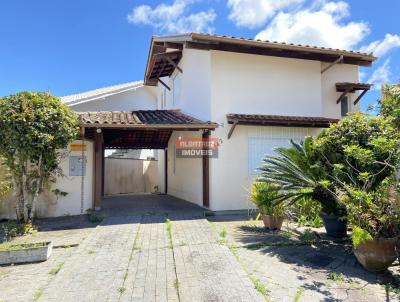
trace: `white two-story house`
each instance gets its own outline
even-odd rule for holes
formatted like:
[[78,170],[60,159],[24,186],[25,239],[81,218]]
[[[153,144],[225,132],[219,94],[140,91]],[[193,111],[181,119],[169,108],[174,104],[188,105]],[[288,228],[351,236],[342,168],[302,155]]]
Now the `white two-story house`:
[[[370,66],[376,58],[364,53],[304,45],[299,45],[195,33],[166,36],[154,36],[151,40],[144,81],[114,86],[62,98],[73,110],[80,112],[82,141],[74,142],[70,148],[70,156],[84,156],[86,163],[84,175],[74,174],[58,181],[59,188],[75,192],[50,211],[44,206],[41,216],[56,216],[66,214],[77,214],[88,208],[101,208],[104,179],[104,149],[158,149],[158,171],[157,186],[159,191],[186,200],[214,211],[229,210],[240,210],[249,208],[248,189],[264,156],[273,152],[274,147],[287,145],[290,139],[300,140],[306,136],[315,134],[351,111],[357,111],[360,98],[369,90],[370,84],[359,82],[359,66]],[[177,141],[181,139],[210,138],[219,139],[218,158],[181,158],[177,156]],[[63,168],[72,168],[67,158]],[[77,189],[85,187],[84,193]]]
[[248,188],[265,154],[271,154],[274,147],[288,144],[290,139],[300,140],[305,136],[314,134],[351,111],[357,111],[359,98],[370,88],[370,84],[359,83],[359,66],[369,66],[376,58],[369,54],[310,46],[281,43],[203,34],[192,33],[179,35],[154,37],[151,42],[145,77],[145,85],[157,87],[158,109],[178,109],[185,113],[204,121],[210,121],[219,125],[210,135],[221,140],[217,159],[209,159],[209,200],[207,205],[203,200],[204,192],[202,185],[202,169],[201,160],[175,158],[174,153],[176,137],[201,135],[199,133],[174,131],[168,145],[168,179],[168,193],[201,205],[206,205],[212,210],[235,210],[248,208]]

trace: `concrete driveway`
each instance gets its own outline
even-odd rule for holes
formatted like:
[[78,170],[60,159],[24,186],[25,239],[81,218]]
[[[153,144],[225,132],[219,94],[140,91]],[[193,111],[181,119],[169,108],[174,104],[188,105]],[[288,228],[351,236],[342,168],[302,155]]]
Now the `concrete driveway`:
[[[210,224],[203,216],[204,209],[170,196],[143,195],[104,198],[104,212],[108,215],[99,225],[91,230],[88,235],[63,262],[59,270],[36,288],[34,297],[23,295],[11,297],[0,290],[0,299],[7,301],[129,301],[205,301],[264,301],[239,262],[227,247],[218,243],[219,237]],[[7,286],[0,278],[0,287]],[[8,278],[8,283],[16,280]],[[42,264],[31,264],[36,267]]]

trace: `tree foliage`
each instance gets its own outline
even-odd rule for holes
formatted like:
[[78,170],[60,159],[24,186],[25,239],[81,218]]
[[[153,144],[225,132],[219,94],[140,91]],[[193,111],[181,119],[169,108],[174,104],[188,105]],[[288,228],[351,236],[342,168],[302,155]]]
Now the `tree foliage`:
[[35,208],[35,203],[46,181],[53,180],[55,176],[61,173],[59,163],[62,156],[62,149],[66,147],[69,142],[75,138],[78,131],[78,121],[75,114],[57,98],[48,93],[34,92],[23,92],[9,96],[0,99],[0,154],[3,158],[11,173],[14,194],[16,198],[16,210],[18,219],[27,221],[33,217]]
[[352,225],[357,227],[373,237],[391,238],[397,235],[400,218],[397,187],[398,183],[395,178],[400,156],[400,134],[394,123],[394,119],[391,115],[370,116],[359,113],[355,113],[348,116],[335,125],[321,132],[316,141],[316,147],[321,161],[328,170],[328,175],[335,185],[337,193],[347,210],[347,216]]
[[328,174],[336,181],[336,185],[343,187],[346,185],[368,191],[376,189],[387,177],[391,177],[395,170],[400,157],[400,134],[393,124],[393,118],[381,116],[376,117],[370,116],[360,113],[353,113],[346,117],[336,124],[332,125],[319,134],[315,142],[317,150],[321,161],[328,170]]
[[396,85],[383,85],[382,90],[382,97],[379,102],[380,112],[382,116],[388,117],[392,117],[395,125],[400,130],[400,84]]

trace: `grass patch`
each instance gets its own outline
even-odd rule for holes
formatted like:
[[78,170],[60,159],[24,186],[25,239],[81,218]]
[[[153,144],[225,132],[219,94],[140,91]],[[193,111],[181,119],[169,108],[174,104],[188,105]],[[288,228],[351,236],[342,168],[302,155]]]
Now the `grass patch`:
[[265,284],[263,283],[252,274],[249,274],[249,277],[252,282],[253,283],[256,290],[262,295],[265,300],[268,300],[268,297],[269,291]]
[[33,301],[38,301],[40,298],[42,294],[43,290],[40,288],[36,289],[36,290],[33,297]]
[[385,289],[387,293],[398,295],[400,295],[400,287],[392,284],[391,283],[387,283],[385,284],[384,285]]
[[120,294],[123,294],[126,290],[126,288],[124,287],[119,287],[118,290]]
[[245,264],[241,261],[239,256],[237,252],[237,248],[232,246],[228,246],[230,250],[236,259],[240,264],[242,268],[246,273],[253,284],[254,288],[261,294],[264,300],[264,301],[269,302],[269,289],[257,278],[251,273],[250,273]]
[[226,244],[227,242],[226,235],[227,237],[227,232],[225,227],[223,227],[223,228],[219,233],[219,238],[218,243],[222,245]]
[[49,274],[54,275],[55,275],[60,271],[64,264],[64,262],[61,263],[57,266],[54,268],[50,270]]
[[341,273],[334,272],[330,272],[328,276],[328,280],[329,279],[337,283],[344,283],[346,280],[345,276]]
[[6,242],[8,243],[4,243],[0,244],[0,252],[15,251],[19,250],[35,248],[46,247],[48,244],[48,242],[31,243],[13,244]]
[[299,302],[301,297],[305,290],[303,287],[299,287],[296,292],[293,299],[294,302]]
[[90,222],[95,223],[99,223],[103,221],[106,216],[104,213],[90,209],[88,211],[87,209],[88,218]]
[[178,291],[180,286],[179,281],[178,279],[175,279],[174,286],[177,291]]
[[168,241],[168,247],[172,249],[173,249],[172,231],[172,223],[170,219],[166,218],[165,222],[166,226]]

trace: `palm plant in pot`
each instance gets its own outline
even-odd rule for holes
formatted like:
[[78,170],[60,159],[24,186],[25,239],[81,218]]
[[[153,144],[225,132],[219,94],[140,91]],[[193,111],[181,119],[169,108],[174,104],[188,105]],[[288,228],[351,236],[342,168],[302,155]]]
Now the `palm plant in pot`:
[[261,217],[266,228],[273,230],[280,230],[282,226],[285,215],[285,206],[283,202],[276,202],[275,198],[278,194],[279,186],[273,183],[256,181],[252,184],[250,193],[251,201],[258,207]]
[[364,268],[371,271],[380,271],[385,269],[396,259],[395,244],[399,234],[398,230],[400,221],[399,206],[397,170],[400,156],[400,133],[393,125],[392,118],[383,116],[373,117],[358,113],[347,117],[337,124],[322,132],[315,143],[321,156],[321,161],[325,163],[332,181],[340,193],[340,199],[346,207],[348,218],[353,227],[352,235],[355,255]]
[[266,182],[273,182],[279,185],[279,190],[274,199],[275,202],[288,202],[290,206],[300,200],[309,199],[315,200],[321,204],[321,213],[328,236],[337,237],[346,237],[347,227],[346,212],[339,200],[334,187],[328,176],[324,167],[316,157],[314,149],[314,139],[308,136],[305,140],[299,143],[292,141],[289,148],[280,147],[275,149],[277,155],[273,156],[267,156],[263,161],[263,165],[259,168],[260,172],[260,180]]

